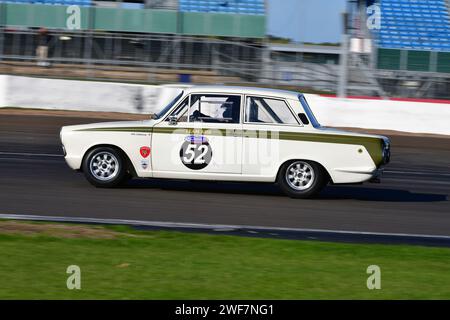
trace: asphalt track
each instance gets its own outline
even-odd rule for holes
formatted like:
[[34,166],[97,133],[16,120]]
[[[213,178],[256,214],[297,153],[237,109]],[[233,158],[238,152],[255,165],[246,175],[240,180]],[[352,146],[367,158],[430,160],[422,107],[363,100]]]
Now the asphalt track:
[[295,200],[284,196],[272,184],[202,182],[134,179],[127,186],[117,189],[98,189],[91,186],[82,175],[69,169],[64,162],[59,142],[59,128],[64,125],[104,121],[105,119],[35,115],[13,115],[1,113],[0,118],[0,214],[31,215],[66,217],[85,217],[101,219],[118,219],[205,224],[261,226],[271,228],[293,228],[383,233],[450,236],[450,204],[448,199],[450,188],[450,138],[440,137],[424,137],[392,135],[392,163],[387,167],[381,184],[368,184],[352,186],[328,186],[318,198],[309,200]]

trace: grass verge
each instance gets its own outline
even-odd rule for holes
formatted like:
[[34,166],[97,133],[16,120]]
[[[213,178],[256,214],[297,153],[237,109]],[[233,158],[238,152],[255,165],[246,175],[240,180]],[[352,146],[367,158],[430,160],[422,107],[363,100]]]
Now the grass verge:
[[[450,249],[413,246],[351,244],[265,239],[162,231],[138,231],[125,227],[108,227],[64,224],[0,221],[0,299],[271,299],[450,299]],[[66,270],[69,265],[78,265],[81,269],[81,290],[68,290],[66,286],[67,277]],[[367,275],[366,270],[369,265],[378,265],[381,269],[381,290],[368,290],[366,286]]]

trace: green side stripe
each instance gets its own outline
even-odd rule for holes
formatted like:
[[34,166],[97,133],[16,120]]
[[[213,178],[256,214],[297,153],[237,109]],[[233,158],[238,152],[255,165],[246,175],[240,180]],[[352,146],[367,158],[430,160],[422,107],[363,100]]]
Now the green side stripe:
[[[369,153],[376,166],[380,165],[382,162],[382,139],[378,138],[331,134],[325,133],[321,134],[309,133],[301,133],[278,131],[278,138],[281,140],[303,141],[323,143],[332,143],[354,145],[363,145]],[[275,132],[263,130],[235,130],[199,128],[198,129],[190,128],[163,128],[141,127],[107,127],[105,128],[99,128],[81,129],[78,131],[100,131],[123,132],[140,132],[170,134],[176,131],[178,134],[191,134],[221,136],[232,135],[239,135],[243,134],[244,137],[250,137],[266,139],[276,138]]]
[[[324,143],[333,143],[355,145],[363,145],[369,153],[376,166],[380,165],[382,162],[382,139],[378,138],[344,135],[340,135],[324,133],[323,134],[307,133],[285,132],[281,131],[277,132],[279,140],[306,141]],[[181,134],[206,134],[219,136],[223,136],[227,134],[231,134],[238,135],[242,134],[246,137],[263,138],[269,139],[276,138],[276,134],[274,135],[272,131],[258,130],[237,130],[233,133],[232,130],[220,129],[207,129],[203,128],[199,129],[185,128],[154,128],[154,133],[172,133],[176,131]]]
[[150,133],[153,131],[152,128],[153,127],[107,127],[103,128],[97,128],[81,129],[77,131],[101,131],[120,132],[146,132]]

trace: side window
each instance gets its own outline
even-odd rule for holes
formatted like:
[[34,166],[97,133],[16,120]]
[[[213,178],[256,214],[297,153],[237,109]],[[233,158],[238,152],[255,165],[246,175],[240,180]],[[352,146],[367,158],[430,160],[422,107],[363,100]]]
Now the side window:
[[240,123],[240,109],[241,97],[232,95],[209,95],[193,94],[191,97],[191,105],[189,113],[189,122],[229,123]]
[[[178,122],[187,122],[187,114],[188,110],[189,96],[184,99],[184,101],[169,115],[172,116],[177,116]],[[169,121],[169,117],[165,120],[168,121]]]
[[265,123],[288,124],[298,124],[298,122],[293,114],[284,100],[275,99],[259,97],[247,97],[245,109],[245,121],[252,123]]

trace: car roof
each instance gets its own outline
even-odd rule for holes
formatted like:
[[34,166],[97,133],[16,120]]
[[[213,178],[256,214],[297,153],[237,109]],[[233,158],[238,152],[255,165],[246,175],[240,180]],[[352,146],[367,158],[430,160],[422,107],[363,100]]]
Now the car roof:
[[236,86],[214,85],[195,85],[197,86],[192,86],[185,89],[186,94],[193,93],[217,93],[240,94],[247,94],[254,95],[271,96],[297,100],[300,92],[283,90],[267,88],[254,87]]

